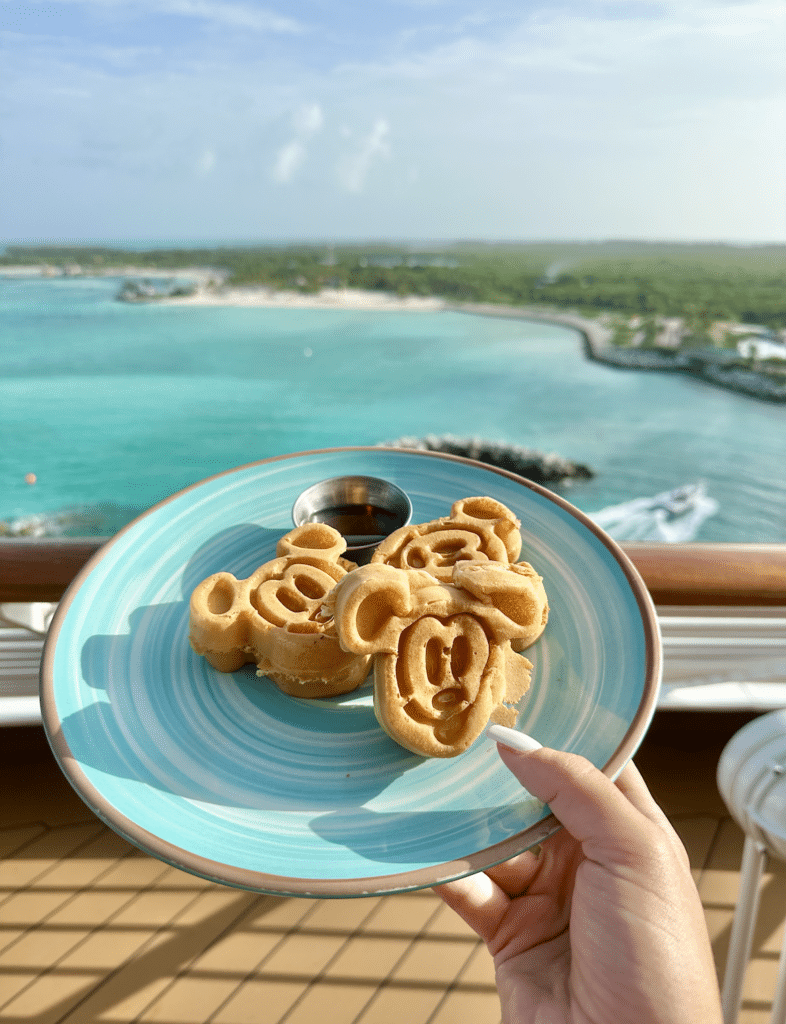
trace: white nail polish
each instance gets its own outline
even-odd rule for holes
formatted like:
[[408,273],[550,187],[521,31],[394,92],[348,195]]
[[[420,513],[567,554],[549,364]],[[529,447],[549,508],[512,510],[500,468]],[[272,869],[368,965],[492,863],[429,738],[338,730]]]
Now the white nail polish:
[[493,724],[487,727],[485,734],[491,740],[497,742],[510,749],[519,752],[530,752],[541,748],[542,744],[528,735],[498,724]]

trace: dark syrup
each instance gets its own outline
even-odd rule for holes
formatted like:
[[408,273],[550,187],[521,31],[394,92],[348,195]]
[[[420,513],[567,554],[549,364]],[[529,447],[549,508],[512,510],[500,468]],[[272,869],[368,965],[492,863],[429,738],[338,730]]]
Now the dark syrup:
[[309,521],[325,523],[340,532],[347,542],[348,547],[356,547],[379,543],[402,524],[400,517],[386,509],[367,504],[349,504],[325,509],[311,515]]

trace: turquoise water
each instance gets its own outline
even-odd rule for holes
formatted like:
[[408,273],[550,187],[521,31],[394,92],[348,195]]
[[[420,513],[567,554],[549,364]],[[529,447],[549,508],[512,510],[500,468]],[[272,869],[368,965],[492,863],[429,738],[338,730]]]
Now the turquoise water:
[[[33,515],[72,517],[72,532],[110,532],[161,498],[223,469],[283,453],[436,434],[475,435],[550,451],[592,466],[596,477],[561,491],[586,512],[702,479],[720,509],[702,525],[697,540],[786,541],[786,406],[766,403],[676,375],[619,371],[585,360],[577,334],[557,327],[447,312],[423,313],[175,307],[116,303],[117,279],[0,280],[0,521]],[[34,486],[24,482],[28,473],[37,475]]]

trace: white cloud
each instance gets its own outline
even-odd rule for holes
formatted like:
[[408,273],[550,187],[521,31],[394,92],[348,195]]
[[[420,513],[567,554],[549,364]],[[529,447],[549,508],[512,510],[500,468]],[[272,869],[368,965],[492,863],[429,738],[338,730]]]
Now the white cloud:
[[347,191],[354,192],[360,192],[364,187],[368,175],[374,162],[379,159],[389,157],[391,152],[388,140],[390,129],[388,122],[380,117],[374,124],[370,132],[361,141],[359,147],[342,161],[338,170],[340,182]]
[[273,171],[273,179],[281,184],[285,184],[292,180],[293,176],[304,161],[306,156],[306,148],[302,141],[294,140],[283,147],[278,151]]
[[210,174],[216,165],[216,155],[213,149],[207,148],[202,151],[196,163],[196,169],[198,174],[204,176]]
[[273,171],[273,179],[280,184],[285,184],[290,182],[307,157],[308,149],[307,144],[311,138],[322,129],[324,118],[320,104],[312,103],[301,106],[291,119],[296,137],[279,149],[276,155]]
[[251,4],[227,2],[220,0],[148,0],[149,5],[155,7],[157,12],[196,18],[231,27],[264,32],[299,32],[302,28],[295,20],[281,16]]
[[319,104],[314,103],[303,106],[298,110],[293,119],[294,129],[302,136],[308,136],[313,134],[321,129],[324,122],[324,118],[322,110]]

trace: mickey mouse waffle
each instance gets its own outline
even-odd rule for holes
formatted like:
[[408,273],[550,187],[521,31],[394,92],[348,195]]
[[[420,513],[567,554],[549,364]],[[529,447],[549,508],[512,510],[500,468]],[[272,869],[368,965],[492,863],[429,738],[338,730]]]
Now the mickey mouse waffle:
[[455,502],[452,506],[450,515],[430,522],[405,526],[395,531],[380,544],[371,559],[373,564],[381,563],[404,569],[422,569],[444,582],[450,582],[453,567],[458,561],[495,562],[509,563],[516,561],[521,551],[520,522],[505,505],[489,497],[468,497]]
[[514,650],[510,642],[539,634],[548,609],[542,580],[529,565],[504,562],[460,560],[452,567],[450,584],[420,569],[402,570],[391,565],[373,564],[358,568],[338,582],[327,598],[325,612],[333,616],[335,629],[344,650],[374,657],[374,709],[379,724],[400,745],[420,755],[451,758],[469,748],[491,719],[511,725],[516,721],[513,706],[530,686],[532,664]]
[[284,692],[297,697],[313,698],[351,692],[364,681],[373,663],[375,716],[382,727],[401,746],[424,756],[452,757],[468,749],[490,720],[514,725],[515,705],[530,686],[532,664],[519,652],[536,641],[545,628],[549,609],[542,579],[527,562],[516,562],[522,547],[519,521],[505,505],[488,497],[470,497],[453,503],[450,516],[397,530],[378,547],[370,565],[359,567],[343,557],[347,542],[327,524],[310,523],[292,530],[278,541],[276,556],[243,581],[224,571],[205,579],[193,592],[190,605],[190,643],[219,671],[232,672],[251,661]]
[[335,529],[323,524],[306,524],[286,534],[277,544],[277,557],[261,566],[248,578],[240,581],[228,572],[217,573],[200,582],[190,599],[190,641],[192,648],[220,672],[233,672],[249,661],[257,664],[259,674],[266,676],[287,694],[305,698],[324,697],[352,691],[362,683],[369,673],[370,655],[343,651],[335,636],[327,635],[327,623],[318,616],[323,602],[337,582],[356,566],[342,557],[347,543]]

